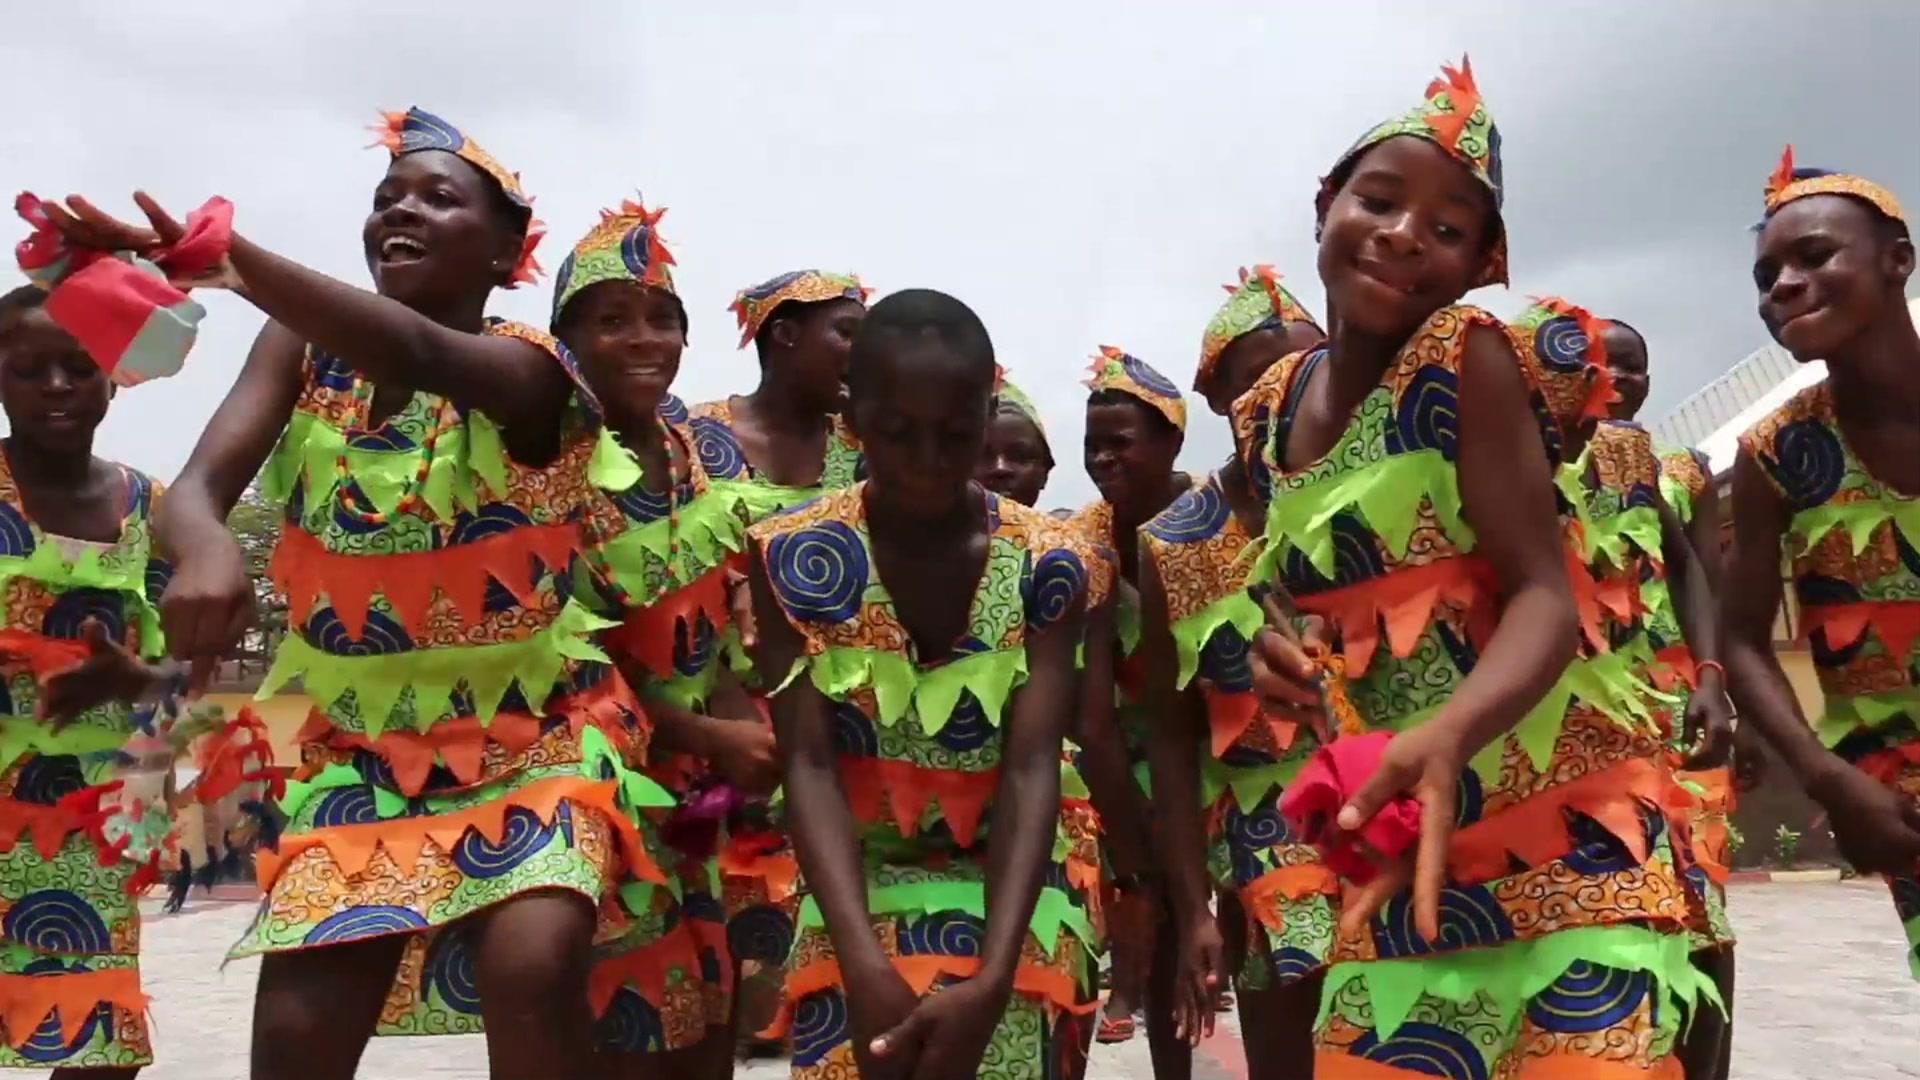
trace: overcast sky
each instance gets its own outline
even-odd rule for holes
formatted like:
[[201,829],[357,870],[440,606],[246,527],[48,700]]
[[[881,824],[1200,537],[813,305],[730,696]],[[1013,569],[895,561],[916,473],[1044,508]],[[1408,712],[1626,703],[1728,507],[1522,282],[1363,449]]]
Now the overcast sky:
[[[1867,173],[1920,206],[1920,3],[1645,3],[995,3],[931,6],[859,0],[814,4],[275,3],[65,4],[33,34],[16,25],[0,46],[16,99],[0,129],[0,189],[86,193],[117,209],[141,186],[181,213],[217,192],[238,204],[237,229],[267,246],[360,285],[367,282],[358,233],[384,157],[363,147],[376,110],[417,104],[452,120],[522,175],[552,233],[540,254],[552,269],[601,208],[638,189],[662,206],[693,328],[676,392],[693,401],[750,389],[757,372],[725,309],[735,289],[797,266],[855,270],[881,292],[921,285],[954,293],[984,316],[1001,360],[1042,406],[1059,462],[1044,501],[1075,506],[1093,494],[1079,463],[1086,358],[1103,342],[1135,352],[1186,386],[1203,327],[1238,265],[1271,261],[1310,308],[1322,310],[1311,236],[1315,180],[1362,129],[1412,104],[1441,61],[1467,50],[1504,138],[1514,288],[1474,296],[1505,316],[1550,291],[1638,325],[1651,341],[1655,380],[1648,421],[1763,342],[1748,269],[1762,183],[1789,139],[1803,162]],[[262,316],[219,293],[186,373],[121,395],[103,430],[101,452],[171,478],[236,371]],[[1228,435],[1196,399],[1183,465],[1201,471],[1226,455]],[[496,296],[495,313],[544,324],[550,293],[547,283]]]

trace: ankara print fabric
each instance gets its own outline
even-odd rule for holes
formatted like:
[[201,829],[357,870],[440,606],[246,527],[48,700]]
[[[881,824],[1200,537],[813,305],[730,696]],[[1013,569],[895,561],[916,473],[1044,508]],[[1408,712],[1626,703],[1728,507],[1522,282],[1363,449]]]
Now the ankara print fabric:
[[457,1034],[481,1029],[465,917],[531,892],[557,889],[582,895],[601,910],[598,945],[628,936],[635,914],[619,905],[624,887],[667,883],[649,816],[672,806],[672,796],[641,773],[651,731],[628,686],[592,639],[613,625],[574,592],[575,567],[595,538],[617,531],[612,511],[588,479],[599,423],[591,396],[554,340],[529,326],[495,322],[486,332],[519,338],[548,352],[577,383],[559,454],[548,467],[524,467],[507,454],[498,428],[483,414],[422,391],[378,426],[367,423],[372,387],[339,360],[310,349],[295,413],[265,472],[265,489],[287,504],[287,524],[271,570],[296,629],[280,647],[264,693],[298,674],[317,705],[301,735],[301,757],[280,807],[288,820],[277,847],[257,859],[266,899],[231,956],[297,950],[398,934],[412,937],[377,1026],[381,1034]]
[[[1740,437],[1742,450],[1756,460],[1792,515],[1782,550],[1824,697],[1825,712],[1815,723],[1816,734],[1838,755],[1905,796],[1920,801],[1920,498],[1904,495],[1872,475],[1847,444],[1835,413],[1831,388],[1824,382],[1801,392]],[[1920,864],[1913,875],[1891,881],[1897,907],[1911,943],[1920,940]],[[1913,972],[1920,979],[1920,958],[1914,958]]]
[[[119,537],[112,544],[79,544],[45,532],[32,520],[4,452],[0,454],[0,665],[0,846],[0,1014],[31,1019],[17,1029],[0,1024],[0,1068],[131,1067],[153,1061],[138,961],[141,925],[136,899],[142,870],[167,857],[175,840],[160,791],[142,791],[111,817],[97,818],[61,806],[62,800],[107,796],[107,785],[128,780],[115,760],[137,738],[136,722],[154,722],[115,702],[88,711],[58,733],[35,716],[41,677],[80,660],[84,622],[98,620],[110,638],[147,658],[162,654],[156,605],[169,571],[154,551],[150,521],[162,487],[143,474],[121,466],[124,496]],[[132,841],[125,856],[104,866],[102,848],[121,835]]]
[[[1663,759],[1665,734],[1627,659],[1605,654],[1578,662],[1512,732],[1493,743],[1463,773],[1439,940],[1426,941],[1411,929],[1410,896],[1398,896],[1358,935],[1338,935],[1330,951],[1330,979],[1357,978],[1418,997],[1427,988],[1491,985],[1542,954],[1564,965],[1599,961],[1608,950],[1571,948],[1614,929],[1644,932],[1660,961],[1650,966],[1682,995],[1697,993],[1683,973],[1670,969],[1661,941],[1681,943],[1692,912],[1684,882],[1692,866],[1691,845],[1678,842],[1677,787]],[[1398,731],[1422,724],[1470,673],[1500,614],[1497,579],[1479,554],[1461,502],[1457,475],[1459,366],[1473,328],[1502,333],[1500,322],[1476,308],[1454,307],[1437,312],[1404,346],[1328,453],[1312,463],[1284,463],[1274,421],[1285,415],[1296,381],[1327,353],[1289,356],[1234,410],[1241,431],[1267,426],[1259,460],[1271,484],[1267,529],[1254,580],[1276,575],[1303,611],[1327,618],[1345,660],[1349,697],[1370,729]],[[1321,1050],[1335,1057],[1367,1057],[1368,1053],[1323,1026]]]
[[[842,785],[862,842],[870,912],[880,945],[916,992],[928,993],[940,979],[976,974],[985,909],[985,855],[1010,703],[1024,679],[1027,634],[1042,631],[1082,608],[1089,585],[1090,545],[1038,512],[986,492],[989,539],[986,565],[973,590],[966,631],[946,656],[919,656],[877,572],[866,528],[864,485],[855,485],[758,524],[750,531],[767,571],[772,595],[805,648],[789,679],[806,678],[832,703]],[[1048,1023],[1091,1007],[1093,950],[1100,944],[1088,894],[1099,872],[1083,830],[1074,828],[1076,796],[1063,777],[1061,824],[1015,977],[1016,998],[1043,1008]],[[808,899],[799,906],[797,938],[788,964],[789,1015],[796,1035],[796,1069],[816,1066],[801,1037],[841,985],[838,966],[817,907]]]
[[1178,664],[1176,683],[1202,695],[1208,718],[1200,783],[1215,886],[1237,892],[1249,922],[1249,957],[1240,967],[1242,984],[1253,990],[1313,973],[1323,965],[1332,942],[1334,875],[1320,864],[1315,849],[1294,835],[1276,808],[1285,784],[1320,745],[1312,730],[1263,715],[1253,694],[1248,654],[1252,636],[1264,622],[1264,613],[1245,588],[1257,541],[1232,511],[1217,474],[1183,495],[1140,529],[1142,549],[1163,585]]
[[692,406],[690,424],[700,462],[711,482],[720,487],[741,486],[750,522],[759,522],[775,512],[795,507],[826,492],[844,489],[865,477],[865,461],[859,442],[842,416],[832,416],[821,471],[815,483],[801,486],[775,485],[749,463],[734,430],[734,398],[725,398]]

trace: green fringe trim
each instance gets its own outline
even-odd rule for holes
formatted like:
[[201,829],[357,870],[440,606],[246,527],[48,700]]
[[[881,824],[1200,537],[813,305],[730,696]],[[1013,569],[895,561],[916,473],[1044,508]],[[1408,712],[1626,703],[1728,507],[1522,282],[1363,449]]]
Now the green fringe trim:
[[1244,638],[1250,640],[1264,622],[1264,610],[1243,590],[1237,590],[1174,623],[1171,628],[1177,652],[1179,666],[1175,688],[1185,689],[1197,673],[1200,654],[1215,632],[1222,626],[1231,626]]
[[[0,556],[0,622],[4,622],[7,610],[5,582],[16,577],[32,578],[56,594],[78,588],[91,588],[120,593],[129,602],[130,613],[139,633],[138,648],[141,656],[152,660],[165,652],[158,610],[147,598],[145,576],[150,557],[150,543],[117,547],[109,550],[86,549],[77,561],[68,562],[57,544],[49,540],[38,543],[28,556]],[[136,527],[149,530],[151,526],[143,522]]]
[[1626,729],[1657,732],[1656,704],[1677,702],[1678,698],[1659,692],[1641,674],[1653,658],[1644,635],[1610,653],[1575,659],[1545,696],[1505,736],[1491,740],[1470,762],[1475,771],[1488,783],[1497,778],[1507,739],[1514,739],[1537,769],[1545,769],[1574,698],[1596,709]]
[[870,688],[874,691],[881,725],[892,727],[911,709],[915,712],[926,735],[936,735],[950,718],[962,690],[970,691],[980,703],[989,722],[997,727],[1011,691],[1023,682],[1027,673],[1025,648],[1019,647],[972,654],[932,668],[919,668],[898,653],[832,645],[821,654],[800,657],[774,692],[781,692],[805,670],[816,687],[832,700],[844,700],[855,689]]
[[1517,1018],[1523,1006],[1578,962],[1652,974],[1668,1004],[1684,1007],[1691,1016],[1703,998],[1725,1013],[1726,1007],[1711,979],[1692,964],[1687,934],[1662,935],[1639,925],[1585,926],[1533,939],[1422,957],[1334,964],[1328,971],[1315,1028],[1325,1023],[1337,994],[1353,980],[1364,980],[1375,1030],[1380,1040],[1391,1039],[1424,995],[1464,1005],[1480,994],[1491,999],[1490,1015]]
[[133,730],[129,714],[123,708],[118,715],[119,725],[85,724],[75,723],[57,733],[44,722],[32,716],[0,716],[0,771],[28,753],[86,756],[112,753],[126,743]]
[[544,701],[570,661],[610,663],[609,657],[590,641],[593,633],[618,624],[595,615],[572,599],[549,627],[522,641],[457,648],[418,649],[400,653],[364,656],[336,656],[320,651],[295,634],[285,637],[255,699],[266,700],[297,676],[323,709],[352,689],[369,738],[377,738],[386,728],[395,705],[405,689],[412,688],[416,730],[426,730],[449,706],[451,691],[463,681],[471,691],[482,723],[490,721],[506,691],[517,682],[528,701]]
[[1310,759],[1317,746],[1316,741],[1302,733],[1295,744],[1278,763],[1247,767],[1226,766],[1202,747],[1200,798],[1202,807],[1212,807],[1222,795],[1230,790],[1241,813],[1252,813],[1271,790],[1285,788]]
[[[745,521],[738,492],[711,488],[678,510],[678,535],[672,533],[673,521],[667,518],[631,527],[599,546],[615,582],[637,603],[645,605],[686,586],[722,564],[729,555],[745,550]],[[640,468],[633,456],[604,429],[589,464],[589,478],[601,491],[627,491],[641,480]],[[676,553],[669,564],[670,550]]]
[[[985,881],[923,881],[867,888],[867,908],[873,915],[933,914],[945,911],[960,911],[982,920],[987,918]],[[1042,886],[1028,929],[1051,954],[1063,929],[1071,932],[1091,956],[1100,946],[1084,909],[1066,892],[1055,887]],[[825,928],[824,919],[812,894],[805,895],[796,918],[796,931]]]
[[[1273,541],[1257,558],[1251,580],[1270,580],[1287,544],[1301,550],[1320,573],[1331,578],[1335,570],[1336,555],[1332,524],[1336,515],[1353,508],[1396,558],[1405,558],[1423,500],[1431,503],[1437,523],[1463,554],[1474,549],[1474,535],[1464,516],[1455,467],[1437,450],[1425,449],[1391,456],[1296,488],[1278,482],[1268,510],[1266,536]],[[1345,448],[1344,443],[1328,455],[1328,460],[1337,460]]]
[[1860,730],[1870,731],[1886,726],[1890,721],[1911,715],[1920,720],[1920,687],[1908,687],[1879,693],[1826,697],[1824,713],[1815,726],[1816,734],[1824,746],[1831,748],[1849,735]]
[[718,493],[744,509],[749,523],[757,523],[782,511],[809,501],[825,493],[827,489],[820,485],[793,487],[770,484],[757,480],[709,479],[709,493]]
[[1659,479],[1659,488],[1665,501],[1672,509],[1683,524],[1691,524],[1694,511],[1692,494],[1688,487],[1664,471]]
[[1802,550],[1809,550],[1834,529],[1843,528],[1847,531],[1854,555],[1862,552],[1876,529],[1883,524],[1892,522],[1909,544],[1920,548],[1920,499],[1901,499],[1888,495],[1880,498],[1841,503],[1832,502],[1794,514],[1791,524],[1792,531],[1800,540]]
[[[401,451],[347,449],[344,432],[313,414],[295,411],[263,470],[260,479],[262,494],[271,502],[283,505],[303,478],[308,507],[326,506],[331,500],[339,479],[336,464],[343,452],[352,478],[376,509],[392,515],[417,474],[420,449]],[[508,489],[508,456],[498,427],[482,413],[470,411],[465,421],[440,435],[420,496],[438,520],[451,520],[458,509],[476,510],[481,502],[479,484],[502,497]]]
[[646,695],[662,699],[671,704],[695,713],[704,713],[718,682],[720,665],[716,662],[709,664],[696,675],[688,675],[678,672],[666,678],[648,675],[645,685]]

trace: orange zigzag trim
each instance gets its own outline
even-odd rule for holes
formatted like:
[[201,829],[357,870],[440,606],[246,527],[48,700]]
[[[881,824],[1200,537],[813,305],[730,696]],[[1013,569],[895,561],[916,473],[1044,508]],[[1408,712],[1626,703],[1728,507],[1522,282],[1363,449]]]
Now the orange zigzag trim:
[[[463,785],[480,783],[486,743],[492,741],[510,754],[520,753],[539,738],[544,718],[521,712],[499,712],[490,723],[471,716],[439,721],[424,732],[389,729],[373,740],[362,734],[339,730],[321,709],[313,709],[295,738],[298,744],[368,749],[390,764],[398,790],[409,796],[420,794],[437,757]],[[590,723],[620,741],[631,739],[624,722],[627,713],[644,718],[644,714],[616,670],[589,689],[556,702],[549,715],[567,715],[576,734]]]
[[844,754],[839,761],[840,780],[852,814],[863,823],[884,823],[883,808],[891,812],[893,824],[905,838],[916,835],[919,819],[931,800],[937,797],[950,830],[961,847],[972,847],[986,803],[995,795],[999,768],[978,772],[925,768],[909,763]]
[[534,557],[552,571],[561,571],[573,555],[585,549],[578,525],[558,524],[541,526],[524,526],[468,544],[420,552],[374,556],[339,555],[329,551],[319,540],[300,529],[285,529],[267,571],[274,585],[287,597],[290,617],[295,623],[305,622],[322,593],[350,636],[358,639],[363,633],[368,607],[375,592],[387,598],[402,626],[412,633],[422,628],[437,592],[449,598],[467,624],[482,620],[488,579],[497,581],[525,606],[536,601],[530,566]]
[[424,845],[430,840],[442,851],[451,852],[470,828],[497,845],[503,836],[507,811],[515,806],[533,811],[546,824],[552,823],[561,800],[602,813],[619,836],[626,867],[638,879],[666,885],[666,877],[648,855],[640,833],[616,802],[618,780],[592,781],[578,777],[554,777],[534,783],[484,804],[452,813],[323,828],[283,836],[277,849],[257,853],[257,877],[262,890],[270,892],[285,864],[309,849],[322,848],[346,876],[363,873],[377,848],[384,848],[404,873],[415,865]]
[[90,826],[89,816],[72,808],[71,804],[45,805],[22,802],[11,798],[0,799],[0,853],[12,852],[23,833],[31,835],[34,847],[43,859],[52,859],[64,845],[66,837],[75,832],[86,831]]
[[1270,727],[1277,750],[1283,751],[1290,749],[1297,735],[1297,723],[1266,714],[1260,710],[1258,697],[1250,691],[1223,691],[1208,685],[1201,690],[1206,705],[1211,738],[1211,754],[1218,760],[1251,728],[1256,717],[1264,719]]
[[1606,616],[1610,615],[1621,622],[1629,622],[1647,610],[1640,594],[1637,572],[1626,570],[1596,579],[1593,569],[1583,562],[1575,546],[1580,543],[1578,521],[1569,524],[1570,537],[1565,556],[1570,585],[1583,636],[1596,651],[1609,651],[1609,642],[1605,627]]
[[[632,985],[650,1004],[658,1006],[664,997],[668,975],[677,968],[696,972],[700,970],[699,945],[688,923],[683,920],[661,939],[594,964],[590,972],[588,987],[590,1008],[595,1017],[603,1016],[620,987]],[[722,972],[730,972],[731,964],[721,963]]]
[[1243,908],[1271,932],[1278,934],[1284,929],[1284,918],[1281,908],[1282,901],[1297,901],[1313,895],[1335,896],[1340,893],[1339,879],[1333,871],[1318,862],[1278,868],[1268,872],[1239,890],[1239,894]]
[[[1054,969],[1023,963],[1016,968],[1013,987],[1016,992],[1047,1002],[1072,1014],[1088,1015],[1098,1007],[1099,1001],[1079,1002],[1079,984],[1069,975]],[[759,1037],[779,1040],[788,1032],[798,1001],[810,994],[845,985],[836,959],[823,959],[786,974],[784,1001],[776,1018]],[[979,958],[930,955],[890,956],[889,962],[917,995],[925,997],[941,976],[968,978],[977,974],[982,964]]]
[[56,638],[17,629],[0,630],[0,658],[13,662],[24,661],[38,680],[82,662],[88,658],[90,650],[85,642]]
[[731,837],[728,844],[719,851],[718,862],[720,870],[729,876],[762,879],[766,884],[769,899],[776,904],[793,896],[799,872],[796,856],[790,851],[765,853],[758,849],[752,837]]
[[1698,670],[1697,663],[1689,647],[1684,642],[1663,647],[1655,653],[1655,663],[1648,668],[1648,675],[1655,688],[1664,693],[1670,693],[1682,685],[1695,690],[1698,686]]
[[1649,855],[1638,806],[1643,801],[1662,808],[1676,838],[1688,836],[1686,813],[1696,802],[1692,794],[1678,785],[1669,769],[1648,759],[1634,758],[1542,792],[1456,832],[1449,846],[1449,879],[1465,884],[1481,883],[1511,874],[1510,856],[1533,868],[1563,856],[1572,850],[1565,817],[1568,810],[1591,817],[1622,843],[1639,863]]
[[1803,638],[1817,630],[1823,631],[1827,647],[1837,651],[1858,641],[1870,625],[1879,636],[1890,655],[1903,662],[1909,657],[1915,640],[1920,637],[1920,601],[1863,601],[1850,603],[1811,605],[1803,609]]
[[50,1014],[59,1013],[62,1044],[72,1043],[99,1005],[107,1004],[138,1014],[145,1014],[150,998],[141,990],[138,969],[111,969],[97,971],[34,975],[0,974],[0,1024],[4,1024],[7,1044],[17,1049],[27,1043]]
[[1728,881],[1730,860],[1729,837],[1726,815],[1731,812],[1733,804],[1732,771],[1729,765],[1708,770],[1678,773],[1678,777],[1701,787],[1704,793],[1698,796],[1697,811],[1692,822],[1692,850],[1695,860],[1715,883],[1723,885]]
[[1448,602],[1465,607],[1469,614],[1468,634],[1476,646],[1482,646],[1491,636],[1497,621],[1494,604],[1481,602],[1498,594],[1492,569],[1484,558],[1474,555],[1457,555],[1417,567],[1397,569],[1359,584],[1294,597],[1300,610],[1325,617],[1339,629],[1349,679],[1364,675],[1377,648],[1383,624],[1389,647],[1396,658],[1410,656],[1440,604]]
[[734,568],[735,560],[730,559],[690,583],[647,606],[628,611],[621,625],[606,634],[605,644],[610,653],[635,658],[655,675],[665,678],[674,675],[675,635],[682,624],[691,627],[704,615],[717,633],[730,623],[731,613],[727,584],[729,570]]

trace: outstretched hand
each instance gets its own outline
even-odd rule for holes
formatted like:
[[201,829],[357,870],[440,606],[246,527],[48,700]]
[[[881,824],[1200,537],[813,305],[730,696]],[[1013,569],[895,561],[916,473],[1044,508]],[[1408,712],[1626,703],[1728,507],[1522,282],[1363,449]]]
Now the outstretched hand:
[[[1341,931],[1345,934],[1362,934],[1369,919],[1411,883],[1416,931],[1428,941],[1438,940],[1440,897],[1446,880],[1448,849],[1456,818],[1459,778],[1465,763],[1458,739],[1447,729],[1428,723],[1392,737],[1375,771],[1338,813],[1334,829],[1371,858],[1381,871],[1364,885],[1352,887],[1342,901]],[[1420,830],[1414,857],[1385,858],[1372,850],[1359,835],[1361,828],[1384,807],[1403,793],[1420,803]]]
[[88,658],[51,676],[44,683],[36,705],[36,717],[49,723],[54,731],[62,730],[82,713],[113,701],[132,702],[144,694],[150,683],[153,669],[137,656],[110,637],[104,624],[90,617],[82,624],[82,639],[89,649]]
[[186,230],[144,192],[135,192],[135,201],[150,222],[145,228],[124,222],[105,212],[80,195],[69,195],[65,205],[52,201],[43,204],[49,220],[70,242],[78,246],[110,251],[119,250],[146,251],[179,241]]

